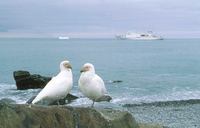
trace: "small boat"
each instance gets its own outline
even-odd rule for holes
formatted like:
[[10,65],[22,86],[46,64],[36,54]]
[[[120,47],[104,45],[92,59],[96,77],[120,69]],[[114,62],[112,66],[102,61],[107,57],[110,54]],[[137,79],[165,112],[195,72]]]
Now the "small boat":
[[58,39],[62,40],[66,40],[71,39],[67,36],[59,36]]
[[125,39],[134,40],[162,40],[164,39],[160,36],[155,35],[151,32],[143,33],[129,32],[125,33],[127,34],[117,35],[116,34],[116,38],[122,40],[127,40]]

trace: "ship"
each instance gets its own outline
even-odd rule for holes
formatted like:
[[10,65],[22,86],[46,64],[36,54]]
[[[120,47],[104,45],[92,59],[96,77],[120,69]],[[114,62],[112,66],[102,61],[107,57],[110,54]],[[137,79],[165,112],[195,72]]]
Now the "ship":
[[155,35],[151,32],[145,32],[147,33],[142,32],[144,33],[131,32],[127,32],[127,33],[119,35],[114,36],[118,39],[123,40],[162,40],[164,39],[160,36]]
[[59,36],[58,39],[62,40],[66,40],[71,39],[67,36]]

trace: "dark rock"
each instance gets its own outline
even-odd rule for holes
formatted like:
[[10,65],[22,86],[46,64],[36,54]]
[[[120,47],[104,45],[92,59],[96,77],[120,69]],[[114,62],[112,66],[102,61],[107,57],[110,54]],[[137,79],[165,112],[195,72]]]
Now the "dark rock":
[[124,81],[121,80],[114,80],[113,83],[120,83]]
[[109,95],[105,95],[95,100],[95,102],[99,102],[104,101],[110,102],[111,99],[112,101],[112,97],[109,96]]
[[70,102],[74,100],[80,98],[69,93],[66,97],[65,100],[69,100],[67,101]]
[[28,71],[14,71],[13,74],[14,78],[16,82],[17,89],[19,90],[30,89],[43,88],[51,79],[51,77],[47,77],[36,74],[31,75]]
[[0,128],[55,128],[139,128],[138,124],[137,123],[130,113],[116,110],[109,109],[105,109],[99,110],[101,109],[85,108],[80,108],[61,106],[54,106],[48,107],[32,105],[33,106],[27,105],[17,105],[13,104],[15,105],[5,105],[1,107],[0,108]]
[[108,83],[120,83],[124,81],[121,80],[109,80]]

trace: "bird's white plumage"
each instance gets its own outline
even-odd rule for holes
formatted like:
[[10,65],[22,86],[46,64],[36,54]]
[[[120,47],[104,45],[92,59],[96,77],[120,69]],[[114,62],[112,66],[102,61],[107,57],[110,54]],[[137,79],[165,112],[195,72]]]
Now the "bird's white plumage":
[[82,72],[80,77],[79,80],[79,88],[84,95],[94,101],[95,101],[99,98],[103,96],[107,93],[104,83],[104,82],[101,77],[98,76],[95,72],[94,66],[91,64],[89,63],[85,63],[83,67],[81,72]]
[[58,100],[61,99],[65,98],[66,96],[70,91],[72,87],[73,81],[72,75],[71,66],[69,63],[69,61],[62,61],[60,64],[60,72],[57,76],[53,77],[41,91],[32,102],[32,104],[34,104],[44,100],[48,101],[50,103]]

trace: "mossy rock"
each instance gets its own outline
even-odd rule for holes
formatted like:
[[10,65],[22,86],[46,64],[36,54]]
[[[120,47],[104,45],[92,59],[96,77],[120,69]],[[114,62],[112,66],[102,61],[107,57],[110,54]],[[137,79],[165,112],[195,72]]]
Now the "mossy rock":
[[139,127],[132,115],[127,112],[117,111],[119,110],[105,109],[100,109],[102,110],[91,108],[79,108],[75,107],[57,106],[48,106],[28,105],[4,104],[0,104],[0,128],[123,128],[139,128]]

